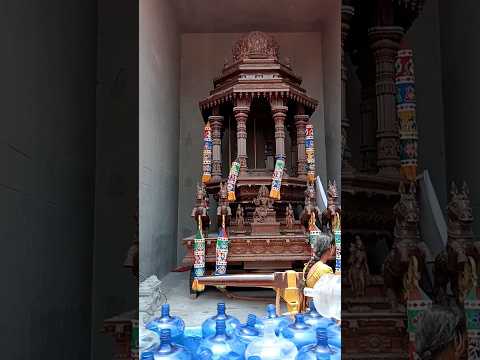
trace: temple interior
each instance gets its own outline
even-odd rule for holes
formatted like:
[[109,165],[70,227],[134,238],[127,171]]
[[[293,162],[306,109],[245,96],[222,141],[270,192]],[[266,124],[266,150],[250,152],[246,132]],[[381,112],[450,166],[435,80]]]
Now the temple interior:
[[[141,0],[139,19],[137,2],[81,0],[38,2],[7,1],[2,9],[2,42],[8,51],[2,53],[3,87],[0,129],[0,211],[2,218],[0,237],[4,241],[2,315],[6,330],[2,335],[4,358],[97,359],[123,358],[117,340],[124,345],[131,340],[121,326],[112,328],[113,335],[102,333],[104,321],[137,307],[137,284],[130,270],[123,266],[136,229],[135,212],[138,197],[140,202],[140,279],[154,274],[161,279],[180,264],[186,252],[181,240],[193,232],[196,224],[190,215],[195,198],[196,181],[201,177],[202,119],[197,102],[209,95],[214,77],[220,73],[235,41],[252,30],[272,33],[280,45],[281,56],[289,57],[309,94],[320,102],[312,118],[316,126],[317,172],[323,182],[340,177],[340,104],[342,100],[340,83],[331,79],[339,76],[341,65],[341,10],[338,1],[274,0],[191,1]],[[405,46],[413,50],[416,84],[419,170],[428,169],[441,213],[446,215],[451,180],[468,182],[473,213],[478,220],[480,209],[480,175],[477,169],[479,123],[478,86],[480,80],[478,34],[480,23],[478,1],[428,0],[404,33]],[[348,141],[351,166],[362,173],[365,153],[372,149],[362,143],[362,90],[357,61],[358,49],[347,48],[345,60],[349,75],[344,107],[349,120]],[[248,168],[271,168],[270,160],[258,150],[272,133],[247,140]],[[221,160],[225,170],[235,154],[233,127],[227,126],[222,145],[233,150]],[[374,345],[383,352],[390,342],[378,337],[371,342],[358,342],[367,350]],[[293,167],[291,138],[285,137],[287,172]],[[378,274],[383,263],[370,255],[372,268]],[[376,0],[368,3],[389,7],[394,0]],[[480,231],[479,221],[472,225],[476,240]],[[359,1],[347,2],[360,15]],[[368,236],[363,238],[367,253],[371,250]],[[359,209],[375,218],[378,211]],[[369,193],[364,193],[364,204],[370,205]],[[177,285],[176,278],[165,284]],[[352,229],[350,239],[358,232]]]

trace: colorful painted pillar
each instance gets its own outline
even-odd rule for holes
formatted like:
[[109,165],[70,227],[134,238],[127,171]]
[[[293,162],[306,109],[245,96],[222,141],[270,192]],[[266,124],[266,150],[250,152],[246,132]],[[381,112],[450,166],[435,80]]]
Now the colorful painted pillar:
[[400,167],[400,174],[407,180],[412,181],[416,180],[418,157],[417,149],[418,141],[418,135],[416,119],[416,107],[415,84],[413,57],[413,52],[409,49],[400,49],[397,53],[395,64],[396,106],[399,125]]

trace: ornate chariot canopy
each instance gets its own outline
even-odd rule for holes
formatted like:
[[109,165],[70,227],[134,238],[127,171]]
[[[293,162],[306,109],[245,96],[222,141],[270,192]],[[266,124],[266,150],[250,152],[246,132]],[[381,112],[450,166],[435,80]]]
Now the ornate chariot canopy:
[[199,105],[203,113],[209,113],[214,107],[226,102],[231,102],[246,97],[264,96],[271,102],[277,99],[290,100],[303,105],[307,114],[313,113],[317,105],[318,101],[306,95],[306,90],[301,87],[302,79],[294,73],[288,60],[281,62],[279,58],[279,46],[273,37],[263,32],[255,31],[244,35],[234,46],[232,50],[233,63],[226,62],[221,75],[213,80],[214,87],[209,96],[201,101]]

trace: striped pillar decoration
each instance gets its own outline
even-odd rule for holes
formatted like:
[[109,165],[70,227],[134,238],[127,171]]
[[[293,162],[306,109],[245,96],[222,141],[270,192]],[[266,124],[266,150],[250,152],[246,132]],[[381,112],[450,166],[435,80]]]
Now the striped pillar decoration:
[[215,275],[222,275],[226,274],[227,266],[227,259],[229,247],[229,241],[225,223],[225,215],[222,215],[222,225],[221,225],[216,243],[216,266]]
[[313,124],[307,124],[305,128],[305,149],[306,159],[307,179],[310,183],[314,182],[315,178],[315,158],[314,139]]
[[194,277],[200,277],[205,275],[205,239],[203,235],[202,228],[202,223],[201,216],[198,216],[198,226],[196,234],[194,240],[193,248],[194,254]]
[[211,178],[212,170],[212,149],[213,145],[212,140],[212,133],[211,128],[209,120],[205,126],[203,134],[203,139],[204,143],[203,150],[203,167],[202,182],[205,184],[209,182]]
[[272,179],[272,184],[270,194],[271,199],[280,200],[280,193],[282,178],[284,170],[285,162],[283,159],[277,159],[276,161],[275,168]]
[[239,161],[237,160],[236,160],[232,162],[228,179],[227,184],[227,192],[228,201],[234,201],[236,200],[235,191],[236,187],[236,183],[238,178],[241,166]]
[[418,135],[416,119],[416,107],[415,84],[413,57],[413,52],[409,49],[400,49],[397,54],[395,65],[396,100],[397,116],[399,122],[400,154],[400,173],[407,180],[412,181],[416,180],[418,157],[417,149],[418,143]]
[[335,241],[336,253],[335,274],[340,275],[341,275],[341,228],[340,213],[336,212],[333,219],[332,220],[332,229]]

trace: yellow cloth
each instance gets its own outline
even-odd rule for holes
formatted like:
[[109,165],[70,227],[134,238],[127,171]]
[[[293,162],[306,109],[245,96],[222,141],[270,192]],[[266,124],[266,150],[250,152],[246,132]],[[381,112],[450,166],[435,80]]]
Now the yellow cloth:
[[322,276],[325,274],[333,274],[333,271],[331,267],[324,263],[320,261],[317,261],[311,268],[306,277],[305,284],[308,288],[313,288],[316,283],[320,278]]

